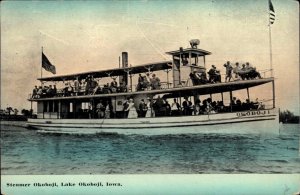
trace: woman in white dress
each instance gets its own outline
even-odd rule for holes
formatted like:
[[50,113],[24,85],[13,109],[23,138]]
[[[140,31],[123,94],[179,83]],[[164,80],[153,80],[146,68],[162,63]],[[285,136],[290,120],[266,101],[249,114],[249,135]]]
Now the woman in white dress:
[[136,109],[134,104],[133,99],[129,99],[129,104],[127,109],[125,110],[130,112],[128,112],[128,117],[126,118],[137,118],[138,116]]
[[148,102],[147,103],[147,111],[145,117],[146,118],[150,118],[152,115],[154,118],[154,111],[152,114],[151,100],[150,98],[147,98]]

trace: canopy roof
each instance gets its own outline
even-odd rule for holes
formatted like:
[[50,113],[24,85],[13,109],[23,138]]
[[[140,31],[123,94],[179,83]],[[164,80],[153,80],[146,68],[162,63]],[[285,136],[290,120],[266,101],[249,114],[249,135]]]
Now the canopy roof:
[[100,98],[104,97],[127,96],[133,96],[141,94],[145,94],[151,96],[158,94],[162,94],[164,96],[162,97],[171,98],[189,96],[198,95],[202,95],[218,93],[225,92],[233,91],[242,89],[254,87],[260,85],[274,81],[274,78],[265,78],[267,79],[247,80],[237,81],[231,82],[211,84],[207,84],[194,86],[184,87],[173,88],[160,90],[156,90],[142,91],[123,93],[102,94],[94,95],[81,96],[59,97],[50,98],[36,99],[28,99],[31,101],[54,100],[65,99],[83,99]]
[[89,75],[93,76],[95,78],[99,78],[113,76],[117,76],[122,75],[127,72],[130,73],[134,74],[146,72],[151,71],[157,71],[161,70],[170,69],[172,68],[172,61],[162,61],[164,62],[160,62],[145,64],[132,67],[120,68],[104,70],[96,71],[92,71],[81,73],[65,75],[62,75],[50,77],[38,78],[38,80],[43,81],[64,81],[73,80],[77,78],[80,79],[84,79]]
[[181,51],[181,49],[173,51],[166,52],[166,54],[177,56],[182,55],[188,54],[190,51],[192,55],[192,57],[201,56],[209,55],[212,53],[210,52],[205,50],[194,48],[185,48],[187,49],[182,49]]

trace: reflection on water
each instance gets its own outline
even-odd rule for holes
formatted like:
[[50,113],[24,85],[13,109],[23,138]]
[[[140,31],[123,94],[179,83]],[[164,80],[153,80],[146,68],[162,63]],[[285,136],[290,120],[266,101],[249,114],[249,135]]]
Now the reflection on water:
[[284,125],[281,134],[277,136],[243,135],[204,134],[174,135],[145,136],[141,135],[120,135],[116,134],[108,135],[72,135],[50,134],[40,134],[33,130],[28,130],[24,128],[1,125],[1,168],[2,174],[128,174],[135,173],[139,174],[156,173],[168,173],[172,174],[181,173],[193,174],[202,173],[300,173],[299,140],[299,130],[297,125]]

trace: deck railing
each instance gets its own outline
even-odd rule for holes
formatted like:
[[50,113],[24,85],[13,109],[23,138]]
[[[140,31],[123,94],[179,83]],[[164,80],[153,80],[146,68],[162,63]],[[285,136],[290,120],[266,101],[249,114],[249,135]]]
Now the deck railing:
[[[103,91],[87,92],[86,93],[85,86],[86,85],[82,85],[80,89],[81,90],[75,91],[65,92],[64,89],[57,89],[57,93],[50,95],[45,92],[39,95],[34,95],[33,97],[32,93],[28,95],[28,99],[38,99],[42,98],[61,97],[74,96],[91,95],[102,94],[117,93],[121,92],[119,89],[115,89],[115,91],[109,89],[105,89],[104,85],[99,85],[99,88]],[[193,86],[193,81],[189,78],[185,80],[182,80],[180,84],[176,87],[188,87]],[[261,74],[262,78],[270,78],[271,76],[272,70],[268,69],[263,69],[265,70],[258,70]],[[160,90],[161,89],[169,89],[173,88],[173,83],[169,82],[161,82]],[[125,87],[127,88],[122,89],[122,92],[124,92],[123,90],[125,89],[126,92],[133,92],[137,91],[137,85],[132,85],[132,87]],[[221,82],[225,81],[226,74],[221,74]],[[241,78],[235,78],[233,72],[233,76],[234,80],[229,81],[231,82],[241,80]],[[151,90],[150,86],[147,88],[145,88],[139,91],[144,91]]]

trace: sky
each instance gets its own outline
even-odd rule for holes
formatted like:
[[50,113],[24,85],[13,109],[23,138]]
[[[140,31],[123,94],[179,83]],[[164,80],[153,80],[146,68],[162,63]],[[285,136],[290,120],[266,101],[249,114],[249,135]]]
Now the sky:
[[[56,68],[57,75],[60,75],[113,68],[118,68],[120,52],[127,51],[129,55],[129,63],[133,66],[152,62],[156,62],[171,59],[165,52],[175,50],[181,47],[188,47],[190,39],[200,39],[200,48],[212,52],[207,58],[207,65],[215,64],[221,71],[225,72],[223,65],[227,60],[234,62],[239,61],[243,62],[248,61],[259,70],[270,69],[270,62],[268,0],[231,0],[171,1],[151,1],[143,0],[141,1],[1,1],[1,109],[11,106],[20,110],[23,108],[30,109],[30,103],[27,99],[34,86],[40,83],[36,79],[41,76],[41,48]],[[287,109],[299,115],[299,9],[297,1],[291,0],[272,0],[276,15],[275,22],[271,27],[272,33],[272,52],[276,91],[276,106],[283,110]],[[261,94],[271,94],[270,87],[253,90],[253,98]],[[43,71],[43,77],[52,76],[49,72]]]

